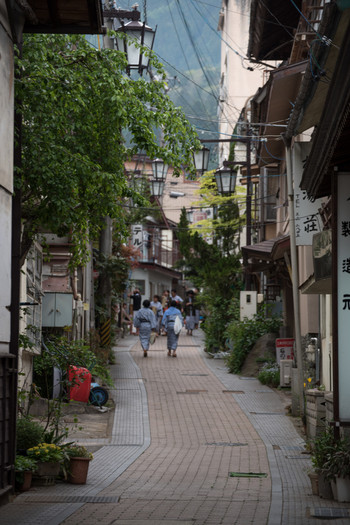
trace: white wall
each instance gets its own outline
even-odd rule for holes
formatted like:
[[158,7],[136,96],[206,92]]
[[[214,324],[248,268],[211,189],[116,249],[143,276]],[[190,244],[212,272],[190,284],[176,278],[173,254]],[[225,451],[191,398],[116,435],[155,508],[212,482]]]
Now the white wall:
[[10,312],[8,308],[11,302],[11,237],[13,177],[13,136],[14,123],[13,119],[14,109],[14,102],[13,81],[14,77],[13,60],[13,48],[7,21],[7,14],[5,0],[0,0],[0,255],[0,352],[8,352],[10,339]]
[[[136,268],[132,272],[130,280],[145,280],[145,292],[142,296],[142,301],[146,299],[152,299],[152,295],[157,294],[161,296],[164,290],[171,290],[172,286],[172,278],[154,270],[150,269]],[[133,285],[131,290],[135,289]]]

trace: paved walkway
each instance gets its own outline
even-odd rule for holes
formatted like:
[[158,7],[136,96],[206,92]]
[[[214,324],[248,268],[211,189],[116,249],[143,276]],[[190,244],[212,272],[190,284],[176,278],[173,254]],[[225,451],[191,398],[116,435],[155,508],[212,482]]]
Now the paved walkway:
[[[114,392],[116,412],[112,436],[108,443],[104,439],[93,443],[101,446],[91,464],[88,482],[86,486],[61,485],[24,494],[17,498],[14,503],[1,509],[0,523],[4,525],[60,524],[75,525],[87,522],[105,525],[242,524],[294,525],[320,523],[313,515],[322,509],[346,509],[346,505],[321,500],[313,496],[307,474],[310,463],[303,451],[303,441],[286,415],[278,395],[255,380],[227,374],[222,360],[208,359],[201,350],[201,336],[189,337],[181,334],[177,360],[166,356],[164,337],[158,338],[147,359],[143,358],[139,345],[130,337],[122,341],[116,351],[117,363],[113,368],[117,388]],[[230,477],[230,472],[251,473],[265,477]],[[336,519],[337,524],[350,524],[350,519]]]

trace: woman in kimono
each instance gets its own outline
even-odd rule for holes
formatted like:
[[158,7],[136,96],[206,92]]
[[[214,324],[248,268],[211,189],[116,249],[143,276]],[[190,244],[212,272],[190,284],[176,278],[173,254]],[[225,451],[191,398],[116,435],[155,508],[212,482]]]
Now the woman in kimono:
[[188,293],[188,296],[185,302],[184,312],[186,316],[185,320],[187,332],[187,336],[188,335],[192,336],[193,329],[198,325],[198,311],[196,310],[194,293],[191,289]]
[[157,322],[157,328],[156,330],[159,335],[160,333],[160,327],[163,314],[163,310],[162,305],[160,301],[160,297],[158,295],[154,295],[153,301],[151,301],[150,306],[152,310],[155,315]]
[[176,301],[172,300],[168,309],[164,313],[162,321],[162,325],[167,333],[167,340],[168,356],[177,357],[176,353],[178,342],[179,334],[175,334],[174,327],[176,317],[179,316],[182,323],[183,323],[183,318],[179,309],[176,307],[177,305]]
[[137,311],[134,317],[134,325],[137,330],[137,335],[139,335],[140,340],[142,349],[144,353],[144,357],[147,357],[147,352],[149,349],[151,332],[156,331],[157,325],[156,317],[153,312],[150,308],[150,300],[143,300],[143,307]]

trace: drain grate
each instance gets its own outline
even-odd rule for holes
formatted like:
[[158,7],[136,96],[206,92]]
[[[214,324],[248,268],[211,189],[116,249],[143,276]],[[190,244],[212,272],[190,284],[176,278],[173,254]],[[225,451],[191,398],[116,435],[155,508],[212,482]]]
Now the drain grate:
[[226,394],[226,393],[241,394],[245,394],[245,392],[240,390],[223,390],[222,392]]
[[230,442],[213,442],[209,443],[205,443],[205,445],[210,446],[227,446],[231,447],[240,446],[248,446],[248,444],[247,443],[243,443],[237,442],[238,443]]
[[249,412],[250,414],[255,415],[285,415],[285,413],[277,412]]
[[120,496],[83,496],[63,496],[46,494],[41,496],[37,495],[29,495],[24,498],[22,498],[29,502],[46,503],[118,503],[120,499]]
[[208,375],[209,374],[201,373],[183,373],[179,375],[183,376],[198,377],[207,377]]
[[349,509],[345,508],[337,508],[319,507],[309,508],[309,513],[311,517],[324,518],[334,518],[332,519],[341,518],[346,518],[350,517],[350,514]]
[[207,390],[185,390],[187,391],[179,392],[175,392],[178,394],[193,394],[206,393],[209,391]]
[[242,380],[251,380],[255,381],[258,380],[254,377],[247,377],[239,376],[239,379]]
[[233,477],[254,478],[267,478],[267,474],[265,473],[247,472],[230,472],[229,475],[229,477]]

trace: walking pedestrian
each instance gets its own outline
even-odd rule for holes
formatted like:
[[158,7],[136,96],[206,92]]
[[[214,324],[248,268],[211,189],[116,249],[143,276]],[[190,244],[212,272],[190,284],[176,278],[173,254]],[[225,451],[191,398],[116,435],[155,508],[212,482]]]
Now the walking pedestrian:
[[180,308],[181,308],[183,301],[183,300],[177,293],[175,289],[172,289],[171,294],[171,301],[175,301],[177,303],[177,307]]
[[177,350],[179,334],[175,334],[174,327],[176,318],[178,315],[183,325],[183,319],[182,315],[180,311],[177,307],[177,304],[175,300],[172,300],[169,307],[165,312],[163,316],[162,323],[167,333],[167,342],[168,356],[177,357],[176,350]]
[[187,331],[187,335],[192,336],[194,330],[198,325],[197,312],[195,303],[195,299],[194,292],[190,290],[186,299],[185,304],[184,310],[185,316],[185,322]]
[[152,331],[156,331],[157,325],[156,317],[153,312],[150,308],[150,300],[143,300],[143,308],[137,311],[134,318],[134,325],[137,331],[137,335],[139,336],[142,349],[144,353],[144,357],[147,357],[147,353],[149,349],[151,333]]
[[163,314],[163,310],[162,305],[160,301],[160,297],[158,295],[154,295],[153,300],[150,304],[152,310],[155,315],[157,323],[157,332],[159,335],[160,331],[160,327]]

